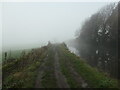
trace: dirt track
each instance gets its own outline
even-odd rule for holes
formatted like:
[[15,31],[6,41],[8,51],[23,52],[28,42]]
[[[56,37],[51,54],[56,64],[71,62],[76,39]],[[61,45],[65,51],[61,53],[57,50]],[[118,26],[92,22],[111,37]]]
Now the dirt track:
[[[40,63],[42,63],[39,68],[38,70],[38,74],[36,78],[35,87],[36,88],[41,88],[45,88],[45,86],[43,87],[42,82],[43,77],[46,78],[44,77],[46,76],[42,75],[46,73],[46,71],[50,71],[50,68],[53,68],[53,72],[50,72],[50,74],[49,79],[51,75],[51,78],[55,78],[56,81],[54,82],[56,83],[55,87],[60,88],[70,88],[70,87],[67,80],[66,76],[62,73],[61,69],[60,62],[61,59],[59,58],[60,56],[57,50],[57,46],[55,45],[51,47],[51,51],[53,51],[49,53],[53,53],[51,57],[53,57],[51,58],[50,57],[50,56],[51,55],[47,54],[45,59]],[[72,66],[72,64],[68,62],[67,65],[68,68],[69,66],[69,71],[71,75],[75,81],[76,82],[77,82],[80,87],[85,88],[88,86],[84,79],[82,79],[82,77],[76,72]],[[45,63],[48,63],[49,61],[49,64],[53,64],[53,67],[51,67]],[[50,59],[54,60],[52,61],[54,62],[50,62],[49,57]],[[48,80],[47,82],[52,82]]]
[[69,86],[64,75],[62,73],[60,67],[58,54],[56,51],[55,55],[55,59],[54,57],[55,61],[55,73],[57,81],[57,83],[60,89],[61,88],[69,88]]

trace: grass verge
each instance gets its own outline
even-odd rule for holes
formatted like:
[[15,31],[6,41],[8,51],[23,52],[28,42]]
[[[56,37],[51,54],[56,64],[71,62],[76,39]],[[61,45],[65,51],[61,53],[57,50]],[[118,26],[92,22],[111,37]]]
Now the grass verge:
[[[68,61],[69,59],[69,63],[70,61],[71,63],[74,67],[77,72],[86,80],[90,87],[95,88],[118,88],[118,84],[117,80],[111,78],[106,76],[105,73],[101,72],[100,72],[96,69],[87,64],[86,62],[82,60],[78,57],[76,57],[76,55],[72,53],[68,52],[70,51],[64,46],[66,45],[61,44],[63,45],[59,45],[61,46],[59,47],[61,51]],[[66,74],[67,76],[67,73]]]

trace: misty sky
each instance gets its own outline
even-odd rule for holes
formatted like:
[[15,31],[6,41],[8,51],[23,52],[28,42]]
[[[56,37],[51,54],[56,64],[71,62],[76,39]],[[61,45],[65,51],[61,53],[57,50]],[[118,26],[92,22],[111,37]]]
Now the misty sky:
[[77,2],[79,3],[67,2],[56,3],[50,2],[44,3],[42,2],[36,3],[30,2],[18,3],[14,3],[10,2],[12,3],[3,3],[2,6],[2,35],[3,49],[17,49],[33,47],[37,47],[45,44],[49,41],[54,42],[60,42],[71,39],[75,37],[75,31],[79,29],[84,21],[85,21],[85,19],[89,17],[96,12],[102,7],[106,5],[108,3],[102,2],[95,2],[85,3]]

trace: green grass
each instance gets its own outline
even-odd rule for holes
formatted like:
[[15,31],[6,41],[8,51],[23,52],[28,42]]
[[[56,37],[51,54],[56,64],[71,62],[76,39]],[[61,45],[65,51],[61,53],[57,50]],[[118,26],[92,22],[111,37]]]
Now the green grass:
[[58,87],[56,82],[56,78],[54,72],[54,53],[52,49],[51,50],[51,46],[48,51],[47,63],[46,61],[45,65],[47,68],[47,70],[46,68],[42,78],[42,82],[41,82],[43,87],[46,88],[57,88]]
[[68,85],[69,83],[70,88],[80,88],[82,86],[78,83],[77,83],[73,76],[72,74],[71,76],[70,67],[69,69],[70,65],[69,67],[68,62],[69,62],[61,51],[62,50],[58,50],[59,56],[60,54],[59,59],[61,60],[59,60],[62,73],[63,73],[63,76],[64,74],[67,80]]
[[90,87],[97,88],[118,88],[117,84],[118,86],[117,80],[113,79],[104,75],[106,74],[102,72],[100,72],[96,69],[87,64],[86,62],[82,60],[78,57],[75,56],[77,55],[73,55],[75,54],[69,52],[64,45],[61,45],[60,47],[60,51],[61,49],[63,53],[71,63],[74,67],[77,72],[86,80]]
[[61,69],[62,72],[65,76],[70,87],[71,88],[80,88],[80,87],[76,81],[75,81],[73,77],[69,71],[69,69],[67,65],[65,63],[67,62],[63,62],[66,60],[62,59],[64,60],[61,59],[60,61]]
[[6,77],[4,81],[5,85],[4,83],[4,88],[20,88],[18,87],[25,88],[29,88],[34,87],[34,83],[36,82],[34,82],[36,78],[37,72],[37,68],[39,67],[40,63],[41,62],[36,62],[31,65],[27,67],[23,70],[19,72],[14,72],[16,73],[10,74],[7,78]]
[[[27,54],[32,50],[30,49],[24,49],[26,50],[15,50],[7,51],[7,59],[14,58],[18,59],[19,58],[22,56],[22,52],[25,51],[26,55]],[[5,59],[4,53],[6,52],[2,52],[2,61],[6,60]]]
[[[33,88],[35,84],[36,79],[38,72],[39,71],[37,71],[41,64],[42,60],[46,57],[47,53],[47,50],[46,50],[42,48],[38,50],[36,48],[35,52],[39,51],[41,53],[37,53],[39,54],[39,58],[37,59],[31,59],[31,58],[32,52],[29,53],[24,56],[20,57],[21,58],[15,59],[15,60],[8,63],[3,64],[2,68],[3,70],[3,88]],[[32,57],[35,57],[34,54]]]
[[[57,82],[55,75],[54,66],[54,59],[55,53],[52,46],[39,48],[30,51],[25,55],[22,56],[18,58],[16,57],[15,59],[15,60],[8,63],[3,64],[2,68],[3,70],[3,88],[32,88],[35,86],[36,78],[37,76],[39,71],[38,71],[41,64],[48,54],[47,61],[46,63],[45,61],[45,66],[46,68],[44,74],[43,72],[42,82],[41,82],[43,87],[46,88],[56,88],[58,87],[56,82]],[[73,88],[79,88],[81,87],[74,77],[70,70],[69,66],[70,64],[78,74],[83,77],[83,79],[87,82],[89,87],[94,88],[118,88],[117,84],[117,80],[111,78],[105,75],[105,73],[101,72],[87,64],[86,62],[82,60],[74,54],[69,52],[69,51],[65,45],[63,44],[62,44],[57,47],[60,64],[61,70],[62,72],[65,76],[70,87]],[[16,52],[16,56],[19,55]],[[69,65],[68,63],[69,61]]]

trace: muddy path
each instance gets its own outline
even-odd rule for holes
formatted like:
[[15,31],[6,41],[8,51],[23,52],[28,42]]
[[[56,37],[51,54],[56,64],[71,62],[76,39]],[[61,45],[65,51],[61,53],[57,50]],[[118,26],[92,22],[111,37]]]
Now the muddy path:
[[55,64],[55,74],[57,81],[58,87],[61,88],[69,88],[69,86],[65,77],[62,73],[60,67],[58,54],[56,50],[54,50],[55,54],[54,58],[55,62],[54,66]]

